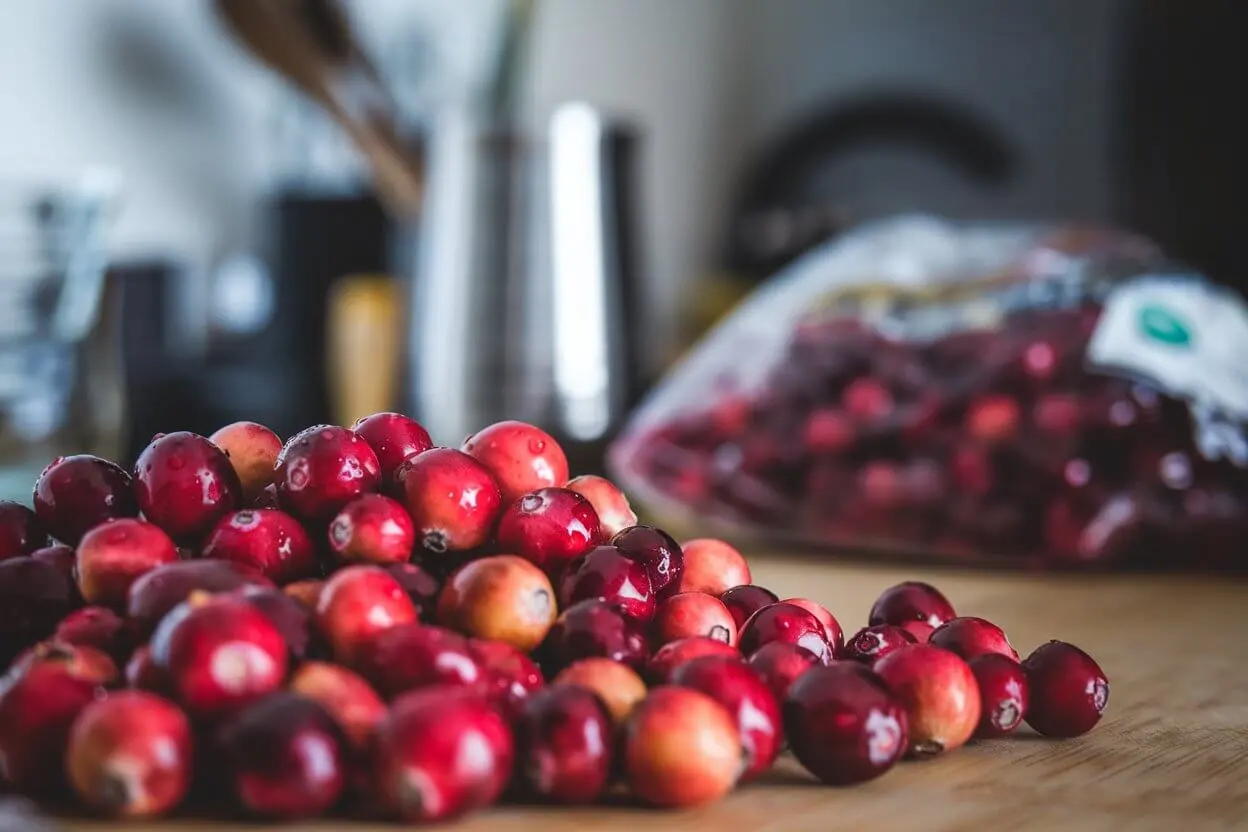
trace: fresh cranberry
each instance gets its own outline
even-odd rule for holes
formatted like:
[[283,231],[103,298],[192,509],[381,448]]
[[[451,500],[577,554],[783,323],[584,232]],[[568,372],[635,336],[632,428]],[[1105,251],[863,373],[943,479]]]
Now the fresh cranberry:
[[271,622],[281,635],[294,662],[301,662],[311,653],[320,652],[319,645],[313,644],[312,612],[280,590],[272,587],[246,586],[230,593],[228,597],[240,599],[260,611]]
[[1046,736],[1063,738],[1079,736],[1088,732],[1099,722],[1108,704],[1109,684],[1106,675],[1094,659],[1077,647],[1061,641],[1050,641],[1034,650],[1022,663],[1028,682],[1030,702],[1026,715],[1026,722],[1038,732]]
[[132,488],[131,475],[115,464],[95,456],[83,454],[56,459],[42,472],[35,485],[33,499],[34,510],[40,522],[49,534],[63,543],[75,546],[87,531],[110,519],[136,516],[139,511]]
[[145,574],[161,566],[178,561],[178,552],[171,538],[156,525],[132,518],[120,518],[95,527],[83,537],[77,551],[76,570],[79,590],[87,603],[118,609],[125,608],[130,587]]
[[272,583],[252,567],[230,561],[208,560],[195,560],[170,563],[158,567],[141,576],[131,585],[127,595],[126,613],[140,637],[147,637],[167,614],[196,590],[212,593],[228,592],[245,586],[271,587]]
[[452,575],[444,587],[438,600],[437,619],[440,624],[470,636],[501,641],[526,652],[535,649],[545,638],[557,615],[554,591],[545,573],[531,562],[514,555],[497,555],[469,562]]
[[736,548],[721,540],[710,538],[698,538],[681,544],[684,560],[684,568],[678,584],[678,592],[702,592],[719,596],[733,587],[749,585],[752,579],[746,560]]
[[571,560],[586,553],[601,541],[599,518],[588,500],[576,492],[561,488],[543,488],[523,496],[502,512],[496,535],[496,544],[500,551],[516,554],[531,561],[557,580]]
[[46,533],[34,512],[25,506],[12,501],[0,500],[0,561],[28,554],[49,544]]
[[184,431],[162,435],[147,446],[136,460],[134,471],[134,493],[144,517],[177,541],[195,540],[210,530],[223,515],[243,505],[242,487],[229,459],[223,451],[204,437]]
[[601,599],[617,607],[626,614],[640,621],[649,621],[653,616],[656,605],[648,571],[644,564],[630,558],[613,545],[598,547],[571,562],[562,580],[560,590],[560,606],[566,608],[580,601],[591,599]]
[[203,558],[224,560],[250,566],[275,583],[282,584],[309,578],[316,574],[318,567],[312,542],[303,527],[295,518],[279,510],[257,509],[246,509],[227,514],[221,518],[209,534],[202,548]]
[[292,676],[288,687],[291,692],[319,704],[338,724],[347,739],[349,745],[358,752],[366,749],[374,734],[376,727],[386,713],[386,706],[383,700],[362,677],[339,665],[314,661],[302,663]]
[[402,484],[404,503],[414,522],[417,542],[426,550],[436,553],[470,550],[484,544],[493,532],[503,499],[495,478],[485,466],[466,454],[449,448],[433,448],[404,462],[396,476]]
[[11,676],[20,676],[40,665],[54,664],[63,668],[71,675],[97,685],[107,686],[117,682],[119,675],[117,665],[108,654],[96,648],[84,645],[76,645],[56,640],[48,640],[37,644],[25,651],[15,659],[9,670]]
[[731,613],[723,603],[714,596],[698,592],[682,592],[670,596],[659,603],[652,627],[655,642],[660,645],[691,636],[704,636],[735,646],[737,639],[737,625]]
[[318,598],[316,620],[319,631],[328,642],[336,661],[351,666],[362,650],[378,633],[392,627],[417,621],[417,612],[409,597],[397,580],[382,568],[374,566],[352,566],[340,570],[327,581]]
[[647,691],[646,684],[634,669],[623,663],[606,658],[592,657],[574,662],[559,673],[551,683],[557,685],[578,685],[595,693],[603,703],[617,726],[623,724],[636,705],[645,698]]
[[486,679],[486,674],[474,656],[467,639],[451,630],[413,622],[389,628],[377,634],[362,652],[359,662],[359,672],[384,696],[390,699],[417,688],[445,685],[482,686]]
[[1000,628],[985,619],[973,617],[958,617],[951,620],[932,631],[927,643],[952,651],[967,661],[986,653],[998,653],[1017,661],[1018,655]]
[[176,807],[187,792],[191,780],[192,742],[191,728],[185,715],[171,703],[156,695],[141,691],[120,691],[87,705],[74,723],[69,739],[65,765],[70,783],[81,799],[94,810],[115,818],[156,818]]
[[56,567],[32,558],[16,558],[0,562],[0,669],[5,668],[22,651],[52,634],[60,622],[74,607],[71,583],[64,573]]
[[653,653],[645,669],[647,677],[652,685],[669,684],[675,671],[692,660],[706,656],[725,656],[741,662],[744,658],[736,648],[721,641],[701,636],[692,636],[665,644]]
[[765,645],[754,652],[748,660],[749,665],[759,673],[772,691],[777,701],[782,703],[793,683],[812,667],[821,665],[817,656],[805,648],[791,643],[777,641]]
[[675,686],[655,688],[634,710],[623,730],[621,757],[626,780],[632,794],[647,804],[662,807],[681,807],[703,805],[723,797],[735,786],[742,771],[743,749],[735,719],[722,704],[701,691]]
[[737,627],[738,631],[753,614],[764,607],[778,602],[779,598],[775,593],[763,587],[755,585],[738,585],[730,588],[723,592],[719,597],[732,615]]
[[591,804],[599,798],[609,783],[613,757],[613,727],[611,719],[598,696],[588,689],[572,685],[554,685],[535,694],[524,705],[515,724],[516,736],[516,771],[524,792],[541,800],[561,804]]
[[787,603],[775,603],[762,608],[752,615],[742,627],[739,636],[739,644],[742,654],[748,657],[761,646],[774,641],[793,643],[811,651],[826,665],[834,659],[832,644],[828,642],[824,628],[816,617],[804,609]]
[[710,696],[726,708],[736,721],[742,744],[747,754],[747,766],[741,777],[743,781],[753,780],[770,768],[781,750],[782,728],[780,707],[772,691],[757,670],[736,658],[721,656],[706,656],[689,662],[676,669],[672,677],[672,684],[697,689]]
[[102,689],[94,682],[74,676],[60,663],[47,663],[34,667],[11,682],[0,696],[0,773],[10,785],[26,794],[53,793],[64,782],[63,765],[72,725],[82,710],[102,695]]
[[255,422],[239,421],[222,427],[209,437],[209,441],[225,453],[239,480],[243,495],[243,505],[251,506],[266,488],[274,482],[276,461],[283,444],[279,436],[268,428]]
[[393,706],[378,728],[371,769],[382,806],[410,822],[442,822],[490,805],[499,798],[511,774],[514,755],[513,736],[501,715],[481,696],[463,690],[432,688],[405,694]]
[[583,496],[592,506],[600,522],[600,533],[604,540],[624,529],[637,524],[637,517],[624,493],[610,481],[602,477],[594,475],[582,475],[568,481],[564,487]]
[[914,639],[916,643],[922,644],[926,644],[935,629],[932,625],[924,621],[905,621],[896,626],[908,633]]
[[369,444],[375,453],[379,462],[382,482],[389,487],[396,471],[403,462],[433,447],[433,443],[427,430],[415,420],[401,414],[390,412],[381,412],[359,419],[351,429]]
[[419,618],[423,621],[432,621],[436,608],[436,603],[442,584],[429,572],[413,563],[385,564],[381,567],[394,578],[404,590],[413,604]]
[[656,598],[663,598],[677,592],[684,569],[684,557],[680,546],[662,530],[647,526],[634,526],[617,533],[610,542],[627,557],[644,565]]
[[591,657],[603,657],[623,662],[635,668],[643,666],[649,656],[645,627],[633,617],[625,615],[611,605],[598,599],[590,599],[568,606],[556,620],[542,648],[544,666],[548,671],[561,669],[578,660]]
[[516,421],[502,421],[485,428],[465,440],[461,449],[482,463],[495,477],[501,489],[504,503],[512,503],[527,493],[541,488],[562,486],[568,479],[568,463],[563,450],[550,434],[533,425]]
[[330,809],[342,794],[346,783],[344,739],[341,729],[320,704],[292,693],[277,692],[252,704],[223,726],[220,735],[223,759],[237,799],[248,812],[262,817],[288,819],[314,817]]
[[956,617],[953,606],[934,586],[920,582],[905,582],[889,588],[876,600],[869,614],[869,625],[888,624],[900,626],[909,621],[918,621],[926,623],[935,628]]
[[815,616],[823,626],[829,643],[833,649],[834,655],[838,656],[844,647],[844,635],[841,626],[837,620],[827,608],[811,600],[803,598],[789,598],[782,602],[800,607]]
[[906,645],[917,643],[917,639],[907,630],[893,625],[883,624],[865,628],[859,631],[846,643],[843,653],[843,658],[861,661],[869,665],[900,648]]
[[974,736],[984,738],[1000,737],[1012,732],[1021,724],[1028,710],[1029,698],[1029,689],[1025,671],[1017,661],[1002,654],[989,652],[972,658],[969,663],[978,685],[981,702],[981,717]]
[[67,644],[91,647],[106,653],[117,663],[123,663],[131,652],[132,634],[128,623],[111,609],[95,606],[80,609],[71,613],[62,620],[55,631],[55,640]]
[[963,745],[973,734],[979,722],[981,706],[977,682],[967,663],[954,653],[927,644],[915,644],[897,650],[875,663],[874,668],[906,708],[909,724],[910,753],[916,756],[929,756],[953,750]]
[[301,520],[319,525],[327,523],[349,502],[361,494],[376,491],[380,482],[380,466],[376,455],[367,442],[348,429],[334,426],[321,425],[308,428],[288,440],[278,457],[275,481],[282,506]]
[[908,746],[908,720],[904,706],[877,674],[853,663],[839,662],[829,666],[813,667],[793,683],[783,704],[783,717],[786,736],[798,761],[821,781],[833,785],[846,785],[868,781],[885,773],[904,755]]
[[509,719],[518,714],[523,704],[532,694],[545,686],[545,679],[539,667],[523,652],[504,642],[473,638],[468,641],[468,649],[483,671],[487,695]]
[[415,543],[415,529],[411,518],[401,503],[379,494],[364,494],[347,504],[331,521],[328,528],[329,546],[341,561],[383,564],[404,563],[410,559]]

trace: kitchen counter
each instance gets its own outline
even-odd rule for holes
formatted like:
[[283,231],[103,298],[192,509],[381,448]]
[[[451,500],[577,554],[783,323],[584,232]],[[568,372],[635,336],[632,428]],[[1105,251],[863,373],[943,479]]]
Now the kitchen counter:
[[[883,588],[902,580],[923,578],[939,586],[962,614],[986,617],[1003,626],[1023,655],[1045,640],[1056,637],[1082,646],[1098,660],[1111,680],[1108,714],[1093,732],[1075,740],[1051,741],[1024,729],[1014,737],[972,744],[944,758],[903,764],[869,784],[848,788],[822,787],[786,756],[764,782],[741,788],[724,801],[697,811],[663,813],[623,806],[576,809],[498,808],[449,827],[464,832],[541,829],[547,832],[670,828],[719,832],[944,829],[1213,829],[1248,825],[1248,584],[1228,579],[1161,576],[1034,576],[896,567],[881,568],[782,558],[754,558],[755,580],[784,596],[806,596],[827,604],[849,633],[863,624],[872,601]],[[280,826],[285,830],[365,830],[395,828],[392,824],[350,824],[335,820]],[[265,826],[178,822],[143,825],[147,832],[201,829],[261,829]],[[111,828],[106,824],[69,821],[64,827],[72,832]]]

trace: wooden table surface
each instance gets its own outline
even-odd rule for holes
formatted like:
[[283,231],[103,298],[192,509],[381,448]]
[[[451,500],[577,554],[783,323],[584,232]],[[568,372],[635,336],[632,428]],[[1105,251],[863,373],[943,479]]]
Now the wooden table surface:
[[[904,763],[870,784],[845,789],[820,786],[787,756],[764,782],[741,788],[721,803],[695,811],[661,812],[625,807],[573,809],[497,808],[450,827],[465,832],[681,829],[720,832],[792,832],[862,829],[878,830],[1221,829],[1248,828],[1248,583],[1212,578],[1081,576],[1051,577],[837,564],[782,558],[757,558],[753,563],[756,581],[786,596],[808,596],[827,604],[849,632],[864,623],[869,606],[882,589],[903,579],[926,579],[941,587],[962,614],[985,616],[1004,627],[1022,654],[1051,637],[1071,641],[1089,651],[1107,671],[1112,691],[1106,716],[1094,732],[1075,740],[1048,741],[1025,729],[1013,738],[972,744],[941,759]],[[282,830],[387,830],[395,826],[334,821],[281,826]],[[179,820],[141,826],[149,832],[224,828]],[[63,827],[71,832],[118,828],[114,825],[69,821]],[[257,825],[235,825],[230,831],[273,828]]]

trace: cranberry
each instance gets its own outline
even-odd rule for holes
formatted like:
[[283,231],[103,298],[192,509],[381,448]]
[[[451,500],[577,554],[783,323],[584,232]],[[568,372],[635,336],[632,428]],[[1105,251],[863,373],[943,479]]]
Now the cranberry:
[[103,607],[86,607],[71,613],[62,620],[55,632],[55,639],[66,644],[91,647],[106,653],[116,662],[121,663],[129,656],[132,640],[132,634],[126,621],[113,611]]
[[461,449],[482,463],[496,478],[506,503],[514,502],[527,493],[541,488],[562,486],[568,479],[568,464],[563,450],[549,434],[533,425],[516,421],[502,421],[485,428],[465,440]]
[[94,810],[119,818],[146,818],[159,816],[176,807],[187,792],[191,779],[192,735],[187,718],[176,706],[156,695],[141,691],[121,691],[86,706],[74,723],[69,739],[66,763],[69,781],[81,799]]
[[525,701],[535,692],[545,687],[545,679],[540,669],[527,655],[511,645],[502,642],[483,639],[469,639],[468,646],[470,652],[482,669],[487,694],[509,719],[517,714]]
[[988,738],[1004,736],[1017,728],[1022,722],[1028,710],[1029,690],[1025,671],[1017,661],[1002,654],[989,652],[972,658],[969,664],[977,682],[981,701],[981,717],[974,736]]
[[655,598],[647,569],[643,564],[628,557],[614,545],[598,547],[571,562],[562,580],[560,591],[560,606],[566,608],[582,600],[598,598],[612,604],[628,615],[640,621],[649,621],[655,612]]
[[694,636],[667,643],[656,650],[645,668],[647,677],[653,685],[670,684],[673,673],[681,666],[697,658],[705,656],[724,656],[740,661],[744,658],[736,648],[721,641],[701,636]]
[[87,531],[109,519],[135,516],[139,511],[132,488],[130,475],[117,465],[95,456],[83,454],[56,459],[42,472],[35,485],[33,499],[34,510],[42,526],[56,539],[66,544],[75,545]]
[[327,581],[318,598],[316,616],[317,627],[329,644],[336,661],[349,665],[353,664],[362,649],[380,632],[392,627],[417,621],[416,610],[402,586],[388,572],[377,566],[352,566],[340,570]]
[[315,648],[312,642],[312,612],[277,588],[248,586],[234,591],[230,596],[244,601],[265,615],[281,635],[293,659],[297,662],[306,658]]
[[682,592],[668,597],[658,605],[652,628],[656,644],[661,644],[692,636],[704,636],[735,646],[737,639],[737,625],[732,615],[724,604],[714,596],[698,592]]
[[569,562],[596,546],[601,540],[599,519],[590,502],[578,493],[563,488],[543,488],[523,496],[502,512],[496,535],[498,549],[527,558],[557,580]]
[[165,532],[155,525],[131,518],[121,518],[95,527],[83,537],[77,552],[76,570],[79,589],[86,603],[120,609],[125,607],[131,585],[145,574],[161,566],[178,561],[178,552],[173,542]]
[[393,627],[378,633],[363,651],[359,661],[359,671],[384,697],[391,698],[418,688],[445,685],[480,686],[485,680],[486,674],[474,656],[467,639],[455,632],[439,627],[423,625],[414,622]]
[[777,641],[765,645],[754,652],[748,660],[749,665],[757,671],[768,685],[777,701],[782,703],[793,683],[812,667],[820,664],[818,657],[805,648],[791,643]]
[[739,636],[739,645],[742,653],[747,657],[763,645],[775,641],[793,643],[812,651],[825,665],[834,658],[832,645],[828,642],[824,628],[816,617],[800,607],[785,603],[775,603],[762,608],[752,615],[741,628]]
[[920,582],[905,582],[889,588],[876,600],[869,614],[869,625],[888,624],[900,626],[909,621],[918,621],[926,623],[935,628],[954,618],[956,614],[950,602],[935,588],[928,584]]
[[795,756],[804,767],[822,781],[832,785],[846,785],[868,781],[888,771],[905,754],[908,744],[908,720],[904,706],[875,673],[856,664],[842,662],[829,666],[812,668],[793,683],[783,704],[783,716],[785,732]]
[[591,690],[573,685],[554,685],[535,694],[524,705],[515,724],[516,736],[516,772],[524,792],[542,800],[560,804],[589,804],[596,801],[609,784],[613,756],[613,729],[611,718],[600,699]]
[[789,598],[782,602],[800,607],[815,616],[823,626],[826,635],[835,655],[839,656],[844,647],[844,637],[842,628],[837,620],[828,609],[814,601],[802,598]]
[[126,606],[127,616],[134,625],[140,638],[149,636],[163,618],[194,591],[200,590],[212,593],[227,592],[246,586],[273,586],[270,581],[251,567],[228,561],[206,560],[171,562],[143,574],[130,586]]
[[320,704],[291,693],[278,692],[270,695],[249,706],[223,726],[220,735],[222,756],[238,800],[250,813],[263,817],[289,819],[317,816],[331,808],[342,794],[346,782],[343,735],[340,728]]
[[162,435],[149,444],[139,456],[134,468],[134,493],[144,517],[176,540],[194,540],[209,531],[222,516],[243,504],[242,488],[238,477],[224,452],[204,437],[185,431]]
[[1063,738],[1079,736],[1088,732],[1099,722],[1108,703],[1109,683],[1102,669],[1088,654],[1073,645],[1059,641],[1049,641],[1032,652],[1022,663],[1028,682],[1030,704],[1026,714],[1026,722],[1038,732],[1046,736]]
[[34,512],[25,506],[12,501],[0,500],[0,561],[19,556],[27,555],[40,548],[49,545],[47,535]]
[[55,544],[34,551],[29,555],[30,559],[52,567],[65,576],[71,587],[71,597],[75,606],[81,606],[83,602],[77,586],[76,571],[77,554],[74,548],[60,544]]
[[534,649],[544,640],[557,615],[553,589],[545,573],[528,561],[513,555],[498,555],[470,562],[453,574],[444,587],[438,600],[437,619],[440,624],[471,636],[501,641],[526,652]]
[[607,658],[591,657],[574,662],[558,674],[552,682],[556,685],[578,685],[595,693],[605,706],[616,724],[623,724],[636,705],[646,697],[647,687],[636,671],[627,665]]
[[928,640],[930,644],[952,651],[967,661],[986,653],[998,653],[1017,661],[1018,655],[1000,628],[985,619],[973,617],[959,617],[950,620],[933,631]]
[[917,638],[907,630],[894,625],[882,624],[865,628],[859,631],[846,643],[843,653],[844,658],[862,661],[869,665],[906,645],[917,643]]
[[502,496],[495,478],[485,466],[466,454],[449,448],[436,448],[422,453],[404,463],[397,475],[402,483],[404,503],[414,522],[417,541],[427,550],[437,553],[469,550],[485,544],[493,532],[502,504]]
[[705,656],[689,662],[676,669],[672,677],[672,684],[697,689],[710,696],[726,708],[736,721],[742,744],[747,754],[747,767],[740,777],[744,781],[753,780],[770,768],[781,750],[782,727],[780,707],[772,691],[757,670],[736,658],[721,656]]
[[617,533],[612,539],[611,543],[628,557],[645,565],[656,596],[662,598],[675,594],[679,588],[684,569],[684,555],[679,545],[663,530],[647,526],[634,526]]
[[974,675],[964,660],[952,652],[924,644],[915,644],[897,650],[875,663],[874,668],[906,708],[909,724],[910,753],[917,756],[928,756],[951,751],[963,745],[971,737],[979,722],[981,707],[978,687]]
[[635,708],[624,728],[621,754],[626,780],[633,795],[648,804],[663,807],[701,806],[723,797],[735,786],[742,772],[744,752],[735,719],[719,702],[699,690],[665,685],[655,689]]
[[318,568],[311,540],[301,524],[285,512],[268,509],[246,509],[224,515],[210,532],[203,546],[202,553],[204,558],[225,560],[250,566],[278,585],[312,577]]
[[281,588],[283,593],[309,611],[315,611],[322,591],[326,582],[319,579],[307,579],[288,584]]
[[966,414],[966,430],[968,434],[978,440],[986,442],[999,442],[1009,438],[1017,431],[1021,420],[1020,409],[1017,401],[1013,397],[1002,395],[988,395],[980,398],[970,404]]
[[384,564],[408,562],[415,544],[415,530],[412,520],[403,505],[392,499],[378,494],[364,494],[349,503],[331,520],[328,529],[329,546],[341,561]]
[[[179,701],[192,716],[212,718],[231,713],[278,689],[284,681],[288,664],[288,649],[280,633],[268,618],[255,607],[239,599],[218,597],[190,609],[163,634],[158,630],[152,641],[154,656],[165,664]],[[167,647],[158,646],[167,637]]]
[[763,587],[755,585],[740,585],[728,589],[719,596],[721,601],[728,609],[732,615],[737,627],[738,631],[753,614],[764,607],[778,602],[780,598],[776,594]]
[[905,621],[896,626],[908,633],[914,639],[916,643],[922,644],[926,644],[935,629],[931,624],[923,621]]
[[681,544],[684,560],[684,568],[678,584],[678,592],[702,592],[719,596],[733,587],[749,585],[752,579],[746,560],[736,548],[721,540],[709,538],[698,538]]
[[9,784],[25,793],[48,793],[63,784],[63,762],[72,724],[84,708],[104,693],[96,683],[73,675],[60,663],[45,663],[31,668],[7,685],[0,697],[0,773]]
[[600,533],[603,538],[608,538],[624,529],[637,524],[637,517],[624,493],[610,481],[602,477],[594,475],[582,475],[568,481],[564,487],[583,496],[592,506],[600,522]]
[[209,437],[209,441],[226,454],[240,482],[244,505],[252,505],[265,489],[274,482],[276,461],[283,444],[278,435],[268,428],[255,422],[239,421],[222,427]]
[[380,466],[376,455],[366,441],[347,429],[334,426],[321,425],[308,428],[288,440],[278,458],[275,481],[282,506],[301,520],[317,524],[326,523],[350,501],[361,494],[377,490],[380,480]]
[[59,568],[33,558],[16,558],[0,562],[0,669],[6,667],[23,650],[52,634],[62,619],[73,609],[72,584]]
[[351,747],[357,751],[366,749],[374,734],[377,725],[386,713],[386,706],[382,699],[362,677],[339,665],[314,661],[301,664],[291,678],[289,688],[291,692],[318,704],[337,722]]
[[559,670],[580,659],[592,657],[603,657],[623,662],[635,668],[643,665],[649,656],[646,634],[642,624],[604,601],[589,598],[566,608],[556,620],[542,648],[544,668]]
[[371,769],[382,806],[410,822],[431,822],[447,820],[494,803],[502,793],[510,775],[515,752],[511,732],[500,714],[483,698],[465,691],[434,688],[409,693],[397,700],[378,729]]
[[434,446],[427,430],[416,421],[401,414],[390,412],[381,412],[359,419],[351,429],[369,444],[379,460],[381,481],[389,486],[393,481],[394,474],[402,463]]
[[135,650],[125,667],[124,675],[127,686],[169,697],[174,695],[173,687],[166,668],[156,663],[152,656],[150,646],[142,645]]
[[35,666],[53,664],[62,667],[70,675],[96,685],[106,686],[118,681],[117,665],[107,653],[89,646],[71,644],[55,640],[49,640],[38,644],[23,652],[13,663],[9,671],[10,677],[18,677],[29,672]]
[[382,568],[398,581],[415,607],[418,617],[422,620],[432,620],[436,607],[436,601],[441,589],[441,583],[434,576],[424,569],[412,563],[386,564]]

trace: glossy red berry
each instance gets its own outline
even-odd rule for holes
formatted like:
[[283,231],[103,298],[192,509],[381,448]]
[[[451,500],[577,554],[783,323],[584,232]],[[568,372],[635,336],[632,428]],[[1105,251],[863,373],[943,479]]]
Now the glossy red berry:
[[34,511],[45,530],[57,540],[70,545],[76,545],[86,532],[107,520],[138,515],[139,511],[129,474],[115,464],[95,456],[83,454],[56,459],[42,472],[35,485],[33,499]]
[[61,663],[41,663],[10,682],[0,697],[0,773],[9,784],[27,794],[55,793],[64,783],[64,757],[73,723],[84,708],[103,695],[103,689],[95,682],[75,676]]
[[581,601],[592,599],[599,599],[613,605],[629,616],[644,622],[652,619],[656,605],[656,601],[645,565],[628,557],[613,545],[597,547],[569,564],[560,585],[560,606],[565,609]]
[[672,684],[694,688],[710,696],[726,708],[736,721],[742,744],[747,754],[747,767],[740,777],[744,782],[754,779],[769,769],[780,752],[782,737],[782,725],[780,707],[771,689],[755,668],[737,658],[722,656],[706,656],[691,661],[676,669],[672,676]]
[[348,503],[359,495],[377,490],[380,484],[380,467],[376,454],[366,441],[348,429],[334,426],[321,425],[306,429],[288,440],[278,458],[275,481],[281,506],[300,520],[318,525],[327,523]]
[[717,640],[700,636],[693,636],[668,643],[657,649],[650,658],[645,668],[646,679],[653,685],[669,684],[676,670],[691,661],[706,656],[723,656],[742,662],[745,658],[736,648]]
[[968,741],[979,723],[981,708],[978,684],[968,664],[954,653],[926,644],[915,644],[897,650],[875,663],[873,667],[906,708],[910,735],[910,753],[916,756],[929,756],[955,750]]
[[131,586],[144,575],[162,566],[179,561],[178,553],[172,539],[157,526],[134,518],[120,518],[95,527],[82,538],[77,550],[76,569],[79,590],[87,603],[117,609],[125,609]]
[[824,664],[830,663],[834,658],[832,645],[828,642],[824,628],[816,617],[800,607],[784,603],[775,603],[760,609],[746,621],[739,634],[739,646],[742,653],[748,657],[765,644],[777,641],[792,643],[811,651]]
[[330,548],[342,562],[350,563],[354,562],[382,564],[405,563],[411,558],[415,544],[415,530],[411,517],[401,503],[379,494],[364,494],[351,501],[333,518],[328,527],[328,540]]
[[206,438],[190,432],[181,431],[160,436],[146,447],[136,461],[134,471],[134,494],[145,519],[159,527],[175,540],[192,542],[209,531],[223,515],[243,505],[243,492],[238,476],[225,453]]
[[1000,737],[1012,733],[1022,722],[1029,707],[1029,689],[1025,671],[1017,661],[999,653],[984,653],[970,660],[969,665],[978,684],[981,702],[981,717],[974,736],[984,738]]
[[783,642],[772,642],[756,650],[747,661],[762,677],[772,691],[777,701],[782,703],[793,683],[812,667],[822,665],[818,658],[808,650],[795,644]]
[[516,772],[524,792],[540,800],[561,804],[590,804],[597,800],[609,785],[614,749],[614,733],[612,720],[598,696],[587,688],[557,684],[538,692],[525,702],[515,723],[516,737]]
[[985,619],[972,617],[957,617],[938,627],[929,635],[928,643],[954,652],[967,661],[986,653],[997,653],[1017,661],[1018,655],[1001,629]]
[[637,517],[624,493],[610,481],[602,477],[594,475],[582,475],[568,481],[564,487],[579,494],[589,501],[600,521],[602,537],[606,539],[624,529],[637,524]]
[[504,642],[475,638],[469,638],[468,643],[469,651],[483,671],[485,695],[495,703],[509,720],[516,716],[527,699],[545,686],[545,678],[537,664],[522,651]]
[[25,506],[12,501],[0,500],[0,561],[29,554],[37,549],[47,546],[49,542],[47,535],[34,512]]
[[454,685],[472,687],[484,690],[486,674],[474,655],[468,640],[459,634],[441,627],[409,623],[389,628],[379,633],[362,650],[358,664],[359,672],[385,697],[392,699],[406,692],[426,687]]
[[504,504],[510,504],[529,492],[542,488],[562,486],[568,479],[568,463],[563,450],[550,434],[533,425],[516,421],[502,421],[485,428],[465,440],[461,449],[479,461],[491,472],[501,488]]
[[699,538],[680,544],[683,553],[684,567],[677,590],[683,592],[691,591],[702,592],[719,596],[733,587],[750,585],[752,579],[749,567],[743,555],[734,547],[724,541],[711,538]]
[[761,608],[778,602],[780,598],[776,594],[763,587],[754,585],[738,585],[725,590],[719,597],[731,613],[739,631],[748,619]]
[[598,599],[588,599],[566,608],[556,620],[542,648],[543,666],[548,673],[560,670],[581,659],[593,657],[602,657],[622,662],[634,668],[643,667],[649,655],[648,640],[644,626],[640,621],[624,614],[611,605]]
[[418,544],[433,553],[466,551],[483,545],[490,538],[503,505],[498,483],[487,468],[467,454],[448,448],[434,448],[407,460],[396,475],[403,491],[403,503],[412,517]]
[[319,571],[312,542],[302,525],[293,517],[280,510],[266,509],[245,509],[224,515],[209,534],[202,547],[202,557],[234,562],[254,569],[275,583],[281,585],[312,577]]
[[656,598],[664,598],[676,593],[679,589],[684,568],[684,553],[675,540],[662,530],[647,526],[634,526],[618,532],[610,542],[627,557],[644,565]]
[[340,663],[352,666],[372,643],[377,634],[392,627],[408,624],[417,621],[417,611],[402,585],[382,567],[360,565],[342,568],[328,580],[318,596],[315,620],[319,631],[329,644],[334,658]]
[[500,551],[518,555],[534,563],[557,580],[572,560],[586,553],[601,542],[599,518],[589,501],[576,492],[561,488],[544,488],[524,495],[503,511],[496,532],[496,545]]
[[654,641],[660,645],[691,636],[704,636],[735,646],[737,639],[737,626],[731,613],[723,603],[713,595],[697,592],[681,592],[670,596],[659,603],[652,626]]
[[828,640],[833,649],[834,655],[838,656],[844,647],[844,636],[842,628],[838,621],[827,608],[810,599],[800,598],[790,598],[783,601],[806,610],[817,618],[823,626]]
[[892,625],[882,624],[865,628],[857,632],[846,643],[842,656],[843,658],[861,661],[869,665],[906,645],[917,643],[917,639],[908,630]]
[[369,444],[379,460],[382,483],[388,488],[392,483],[395,472],[402,463],[434,446],[427,430],[415,420],[401,414],[390,412],[381,412],[359,419],[351,429]]
[[905,582],[889,588],[877,599],[870,612],[868,625],[889,624],[900,626],[909,621],[923,622],[935,628],[954,618],[956,614],[952,605],[934,586],[920,582]]
[[1107,706],[1109,697],[1109,683],[1103,670],[1088,654],[1073,645],[1059,641],[1050,641],[1034,650],[1022,663],[1028,682],[1030,701],[1026,716],[1027,723],[1038,732],[1047,736],[1064,738],[1078,736],[1088,732],[1099,722]]

